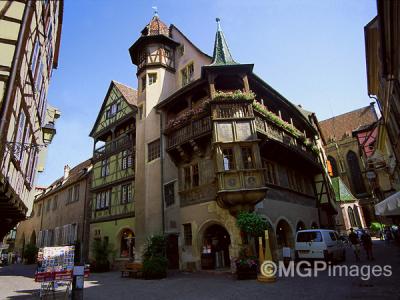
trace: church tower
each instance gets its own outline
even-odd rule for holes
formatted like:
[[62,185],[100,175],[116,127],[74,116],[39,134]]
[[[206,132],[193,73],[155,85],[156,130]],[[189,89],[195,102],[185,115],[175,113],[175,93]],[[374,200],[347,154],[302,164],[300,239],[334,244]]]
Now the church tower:
[[136,172],[135,191],[136,245],[137,259],[141,259],[142,248],[147,237],[153,234],[163,234],[163,219],[161,183],[162,163],[162,140],[160,136],[160,115],[154,107],[169,94],[175,85],[175,49],[179,44],[170,37],[170,31],[166,24],[161,21],[156,12],[149,24],[142,30],[139,39],[131,46],[129,50],[132,61],[137,67],[138,91],[138,98],[137,102],[138,114],[136,121]]

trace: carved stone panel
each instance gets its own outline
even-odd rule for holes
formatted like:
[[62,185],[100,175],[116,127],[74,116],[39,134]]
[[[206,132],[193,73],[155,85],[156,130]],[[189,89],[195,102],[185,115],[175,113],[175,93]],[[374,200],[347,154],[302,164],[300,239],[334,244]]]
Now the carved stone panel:
[[218,141],[227,142],[233,141],[233,128],[231,123],[218,123],[217,126]]
[[237,140],[243,141],[252,139],[252,136],[250,122],[246,121],[247,122],[237,122],[236,125],[237,136]]

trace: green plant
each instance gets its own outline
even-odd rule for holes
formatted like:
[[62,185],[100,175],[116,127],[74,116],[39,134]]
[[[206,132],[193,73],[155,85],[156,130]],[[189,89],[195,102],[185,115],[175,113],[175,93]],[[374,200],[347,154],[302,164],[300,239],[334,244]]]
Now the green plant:
[[249,212],[243,211],[238,214],[237,219],[237,224],[240,229],[241,230],[246,233],[254,237],[264,236],[264,231],[270,228],[270,224],[264,219],[259,215],[253,212]]
[[252,100],[255,98],[255,94],[252,91],[248,92],[244,92],[240,90],[235,90],[234,92],[230,92],[216,91],[216,92],[213,99],[216,100]]
[[377,232],[380,230],[381,230],[387,226],[387,225],[377,222],[371,222],[370,229],[371,231],[376,233]]
[[111,244],[106,240],[95,239],[93,242],[91,250],[95,261],[95,269],[100,272],[103,271],[108,271],[109,269],[109,257],[114,254],[114,250]]
[[166,277],[166,274],[168,262],[166,256],[166,238],[162,235],[155,235],[148,238],[146,242],[145,248],[143,254],[143,272],[144,278],[149,279],[158,279]]
[[24,258],[26,259],[26,263],[28,264],[32,264],[36,262],[37,252],[38,254],[38,248],[33,244],[27,244],[24,250]]

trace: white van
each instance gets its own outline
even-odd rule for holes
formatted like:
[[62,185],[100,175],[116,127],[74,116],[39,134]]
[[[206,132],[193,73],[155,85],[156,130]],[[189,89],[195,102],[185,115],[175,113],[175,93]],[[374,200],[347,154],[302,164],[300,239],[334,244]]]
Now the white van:
[[309,230],[302,230],[298,231],[296,235],[295,250],[295,256],[297,260],[308,259],[323,259],[327,261],[344,261],[345,259],[346,252],[345,248],[336,231],[332,230],[320,229],[311,229]]

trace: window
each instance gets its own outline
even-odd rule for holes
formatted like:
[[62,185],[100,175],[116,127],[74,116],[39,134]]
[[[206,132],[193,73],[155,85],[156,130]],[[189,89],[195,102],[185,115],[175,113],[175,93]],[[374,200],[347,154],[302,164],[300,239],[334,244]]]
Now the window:
[[141,77],[141,91],[144,91],[146,88],[146,76],[142,76],[144,77]]
[[130,150],[125,150],[123,151],[122,151],[121,168],[123,170],[127,169],[132,167],[133,163],[132,151]]
[[53,201],[53,210],[56,210],[57,208],[58,197],[59,196],[55,195]]
[[297,235],[297,242],[308,242],[306,243],[313,242],[322,242],[322,235],[320,231],[312,231],[308,232],[299,232]]
[[290,189],[296,190],[296,183],[295,174],[293,170],[289,169],[287,169],[287,173],[288,183]]
[[160,157],[160,139],[158,139],[148,144],[148,162],[149,162],[156,159]]
[[234,156],[233,149],[231,148],[226,148],[222,150],[223,158],[223,166],[225,171],[231,170],[235,169]]
[[334,232],[329,232],[330,237],[332,241],[336,241],[337,240],[336,236]]
[[328,172],[331,177],[335,177],[339,176],[336,160],[331,156],[328,156],[328,162],[327,160],[328,166]]
[[189,223],[187,224],[183,224],[184,234],[184,242],[186,246],[191,246],[192,244],[192,231],[191,224]]
[[73,195],[73,201],[79,201],[79,184],[76,184],[73,189],[74,190]]
[[101,177],[105,177],[109,175],[109,160],[107,159],[105,159],[101,161]]
[[25,113],[21,110],[19,118],[17,131],[15,140],[16,144],[14,146],[14,154],[16,159],[21,159],[22,153],[23,153],[22,148],[21,148],[17,145],[21,144],[24,139],[24,136],[23,136],[25,128],[26,118]]
[[269,161],[265,160],[263,160],[263,168],[265,169],[264,172],[266,182],[270,184],[273,184],[278,185],[276,173],[275,164]]
[[144,109],[143,104],[142,104],[138,106],[138,116],[139,120],[142,120],[144,117]]
[[157,73],[150,73],[148,74],[149,80],[149,85],[151,85],[155,83],[156,83],[157,79]]
[[167,208],[175,203],[175,195],[174,186],[174,182],[170,183],[169,183],[165,185],[164,186],[164,194],[165,204]]
[[177,51],[180,56],[183,56],[185,51],[184,45],[181,45],[177,47]]
[[199,185],[199,171],[198,164],[194,164],[192,167],[192,187],[200,186]]
[[120,109],[120,103],[114,103],[109,107],[110,108],[106,110],[106,118],[108,119],[114,117]]
[[38,93],[40,92],[40,90],[43,78],[43,63],[44,62],[40,61],[40,65],[38,71],[35,81],[35,92]]
[[39,54],[39,50],[40,46],[38,38],[37,37],[33,48],[33,50],[31,60],[31,64],[30,66],[33,77],[35,77],[35,71],[37,66],[37,62]]
[[109,206],[111,198],[111,190],[106,190],[96,194],[96,210],[98,210],[107,209]]
[[191,187],[191,181],[190,166],[186,166],[188,167],[184,167],[183,171],[184,173],[184,189],[187,190],[185,189],[190,189]]
[[356,194],[362,194],[366,192],[366,189],[364,183],[363,178],[359,164],[358,158],[356,154],[352,151],[347,152],[347,161],[350,171],[352,186],[355,193]]
[[253,158],[252,151],[251,147],[241,147],[242,159],[244,169],[250,169],[254,168]]
[[132,201],[132,186],[131,184],[127,184],[125,185],[121,185],[121,203],[123,204],[128,203]]
[[72,187],[68,189],[67,194],[67,199],[66,203],[68,204],[68,203],[72,202],[73,196],[73,189]]
[[184,86],[193,81],[194,73],[194,67],[193,63],[190,63],[181,70],[182,86]]

